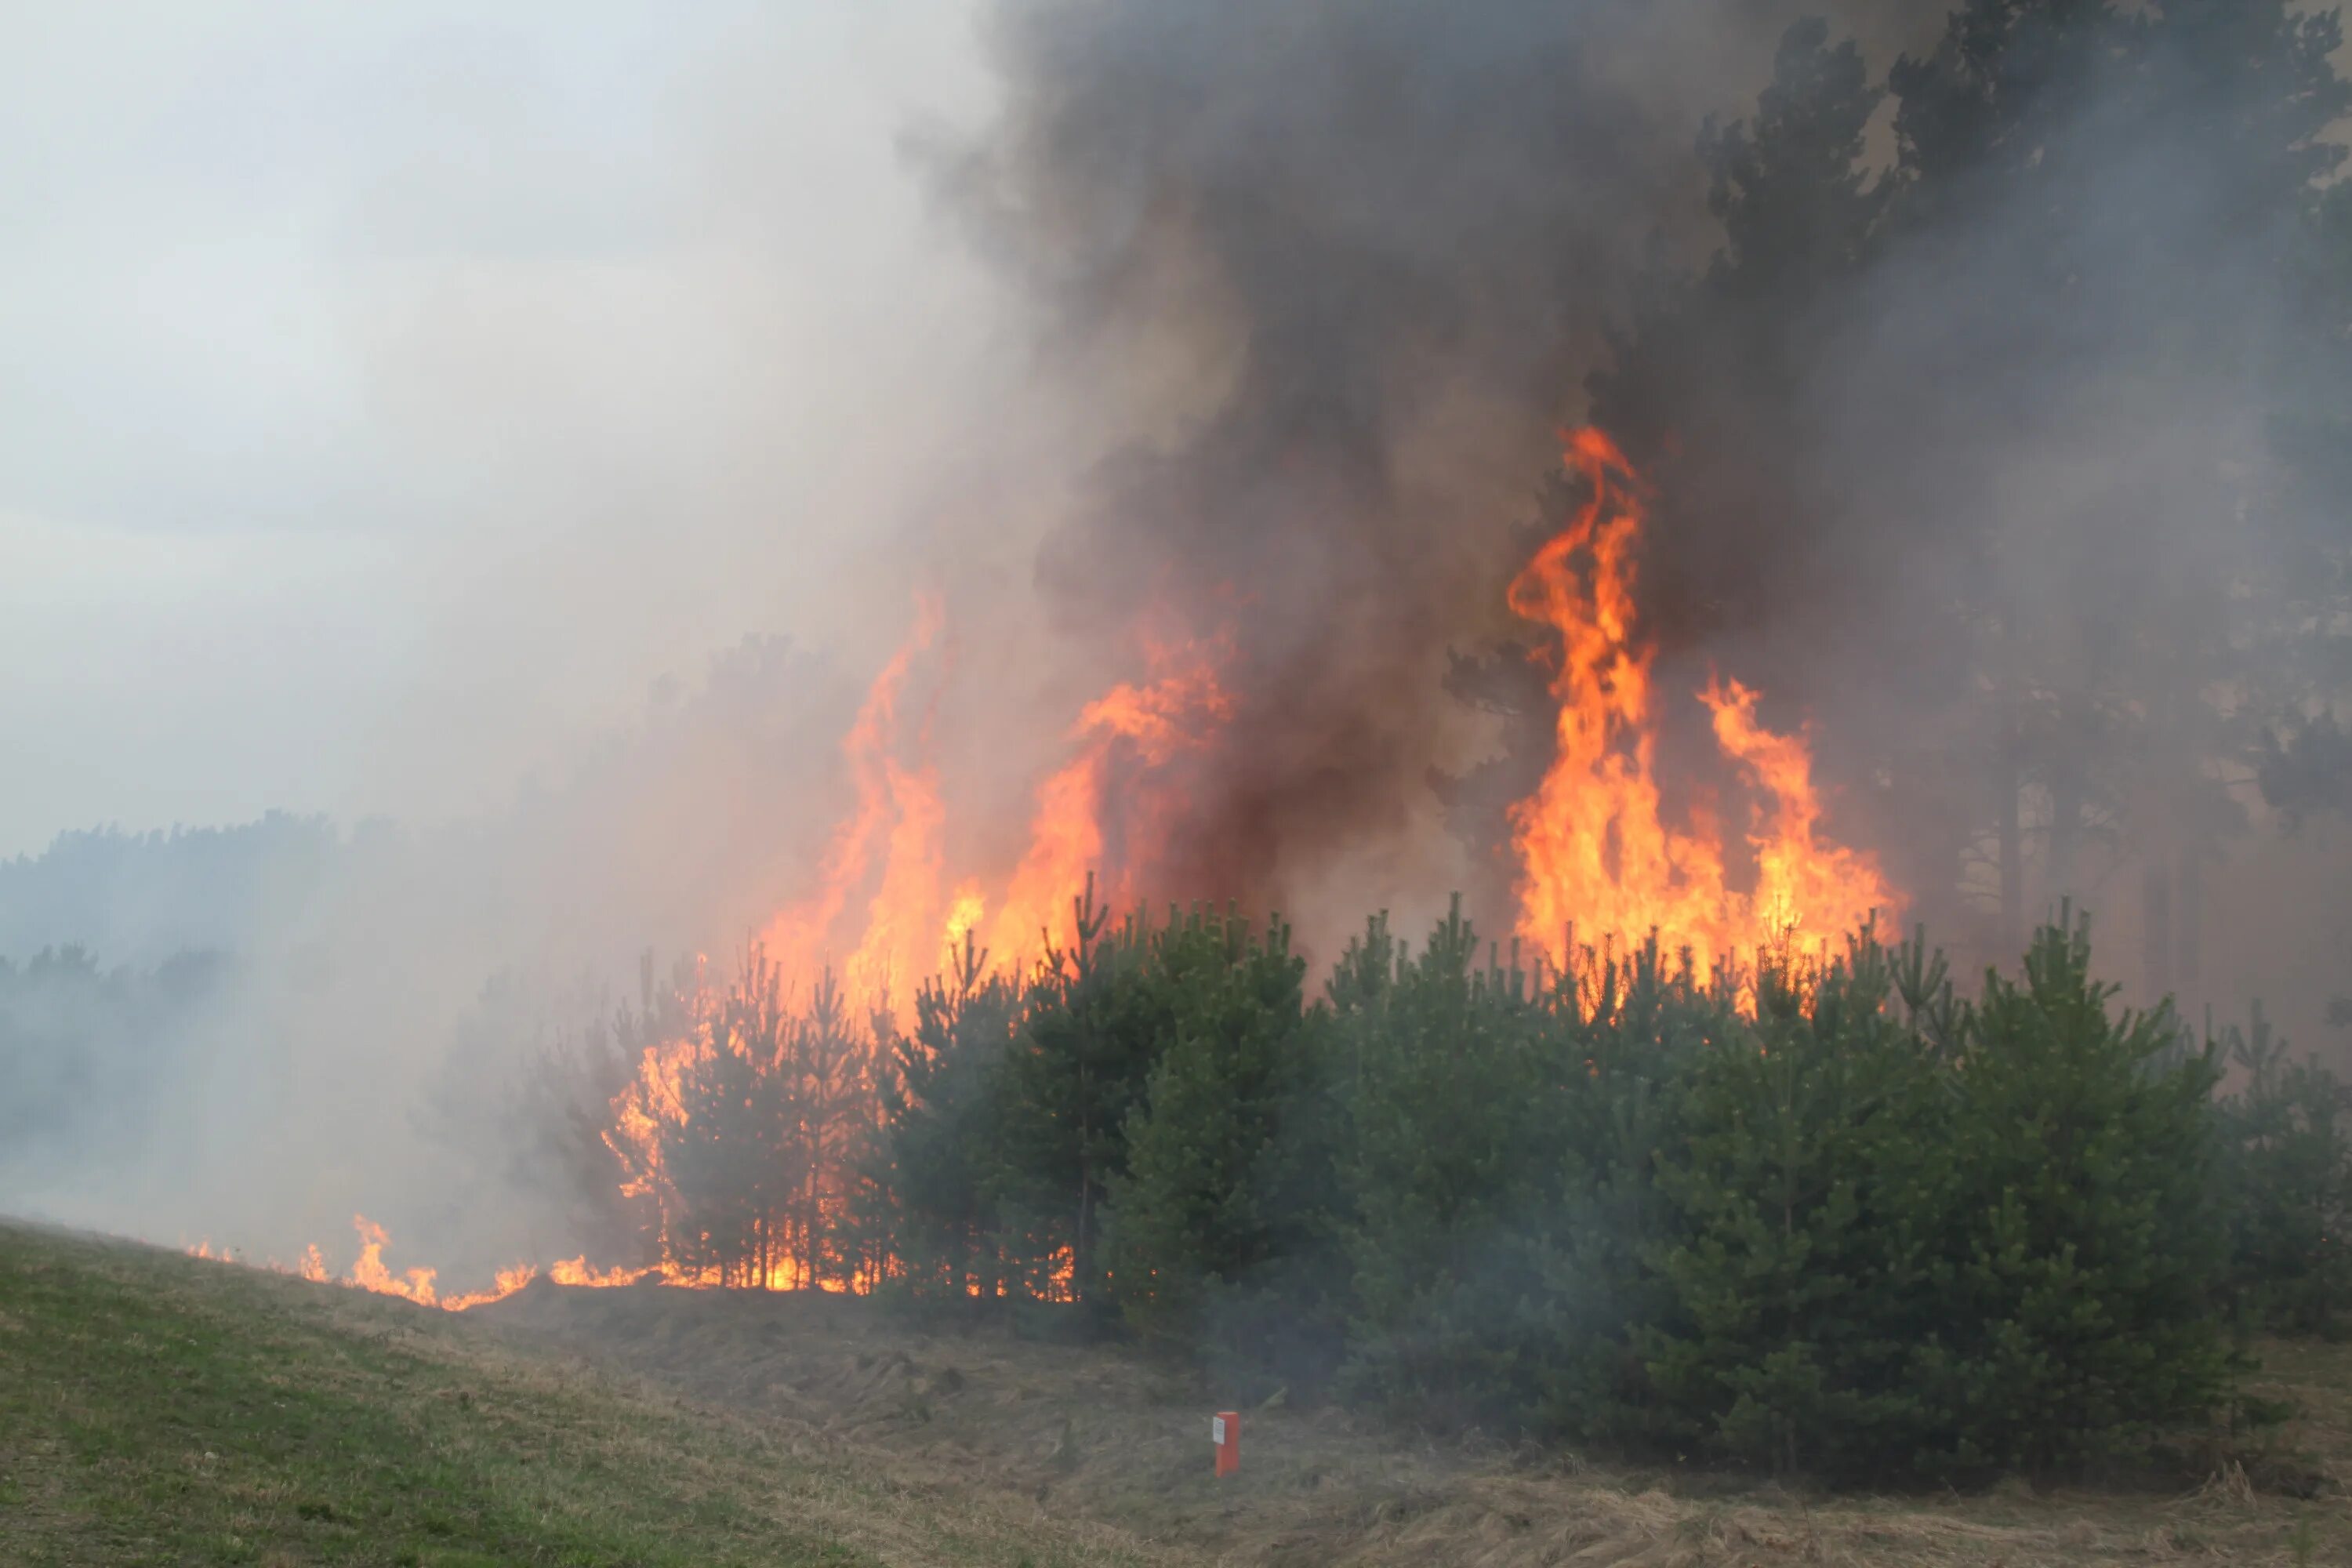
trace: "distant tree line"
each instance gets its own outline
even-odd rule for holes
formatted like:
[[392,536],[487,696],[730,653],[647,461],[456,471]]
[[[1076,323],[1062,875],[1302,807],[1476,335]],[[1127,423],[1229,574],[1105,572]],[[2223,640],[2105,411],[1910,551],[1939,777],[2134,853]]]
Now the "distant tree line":
[[229,961],[218,952],[185,952],[150,968],[106,967],[85,948],[44,948],[19,963],[0,956],[0,1174],[32,1173],[45,1162],[105,1158],[134,1149],[166,1109],[166,1088],[201,1062],[211,1006],[221,996],[231,974]]

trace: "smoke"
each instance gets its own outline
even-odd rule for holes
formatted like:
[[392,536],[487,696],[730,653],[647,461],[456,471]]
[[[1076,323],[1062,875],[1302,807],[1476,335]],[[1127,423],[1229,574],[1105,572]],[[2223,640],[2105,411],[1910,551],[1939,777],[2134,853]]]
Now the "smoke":
[[[1526,742],[1447,691],[1448,656],[1512,643],[1502,595],[1568,422],[1601,416],[1661,487],[1643,581],[1663,682],[1696,689],[1711,665],[1763,688],[1771,724],[1811,722],[1844,836],[1877,850],[1941,938],[2000,957],[2004,909],[2090,899],[2153,991],[2189,978],[2138,882],[2207,900],[2204,988],[2318,994],[2345,942],[2311,854],[2220,856],[2260,806],[2207,773],[2225,739],[2147,715],[2195,708],[2234,609],[2278,574],[2279,535],[2254,526],[2282,479],[2263,361],[2289,335],[2275,207],[2241,179],[2246,126],[2201,110],[2186,56],[2132,79],[2076,68],[2031,131],[1977,150],[1986,177],[1880,193],[1887,216],[1835,286],[1796,296],[1729,262],[1698,143],[1709,118],[1751,122],[1788,26],[1810,12],[1862,43],[1862,82],[1937,48],[1948,5],[1745,0],[999,1],[963,58],[959,6],[835,32],[754,7],[687,33],[654,7],[562,48],[464,26],[202,59],[174,112],[265,160],[261,208],[224,201],[139,140],[135,178],[73,193],[82,226],[6,276],[55,308],[9,363],[70,362],[90,384],[154,381],[134,343],[92,369],[76,323],[113,319],[142,256],[153,314],[279,352],[234,398],[208,377],[240,359],[179,333],[163,390],[112,423],[174,433],[131,465],[18,371],[11,468],[38,481],[0,505],[0,542],[31,541],[76,586],[64,610],[1,599],[0,647],[64,674],[0,720],[73,744],[4,797],[5,842],[32,845],[66,822],[226,820],[273,805],[404,820],[359,831],[287,826],[268,851],[87,841],[0,870],[0,958],[72,940],[150,969],[183,948],[236,950],[177,1069],[150,1075],[155,1126],[177,1130],[137,1162],[0,1154],[0,1205],[287,1250],[337,1237],[355,1204],[452,1265],[551,1251],[528,1205],[465,1202],[503,1174],[417,1137],[411,1107],[506,1082],[546,1040],[607,1005],[646,948],[715,960],[803,889],[843,795],[836,747],[861,679],[906,626],[910,585],[950,591],[938,742],[986,773],[959,816],[1017,835],[1040,764],[1076,712],[1168,629],[1226,650],[1234,710],[1147,890],[1278,904],[1318,951],[1378,906],[1409,929],[1463,887],[1490,931],[1506,924],[1507,868],[1455,833],[1428,777]],[[1868,189],[1920,135],[1886,102],[1857,132]],[[428,87],[435,137],[344,108],[407,104]],[[2023,880],[1993,887],[2006,788]],[[226,899],[216,848],[258,880]],[[2265,969],[2246,933],[2294,949]]]
[[[827,823],[845,806],[834,751],[857,691],[837,668],[780,641],[745,641],[499,809],[435,827],[277,816],[239,828],[147,836],[75,834],[41,857],[0,863],[0,944],[29,957],[0,978],[0,1206],[168,1241],[205,1239],[290,1262],[307,1241],[348,1249],[355,1207],[430,1254],[407,1257],[464,1273],[580,1248],[565,1223],[571,1193],[554,1192],[521,1097],[537,1088],[545,1053],[569,1050],[634,994],[640,956],[709,958],[719,973],[773,907],[775,889],[806,885]],[[38,955],[72,942],[92,956]]]
[[[362,16],[250,0],[191,18],[169,5],[46,20],[0,63],[0,120],[38,153],[0,173],[0,276],[17,308],[0,312],[0,656],[25,677],[0,689],[0,723],[16,741],[0,794],[0,959],[79,943],[137,990],[183,952],[221,952],[221,977],[162,1029],[118,1008],[79,1033],[19,1009],[0,1092],[23,1091],[0,1130],[0,1208],[276,1253],[346,1243],[353,1207],[422,1242],[416,1214],[521,1224],[468,1162],[420,1134],[415,1108],[445,1077],[489,1106],[540,1050],[632,986],[639,953],[710,953],[715,967],[803,884],[841,803],[837,742],[866,670],[904,628],[908,581],[944,507],[1019,470],[1021,398],[996,361],[993,287],[930,217],[892,142],[913,111],[969,113],[986,98],[960,7],[710,6],[688,19],[635,0],[599,0],[551,28],[433,3]],[[90,1039],[88,1073],[34,1060],[68,1039]]]
[[904,563],[940,498],[979,489],[990,463],[973,409],[1018,410],[994,352],[992,287],[938,226],[892,143],[913,112],[977,113],[987,98],[959,0],[901,8],[717,5],[684,20],[645,0],[597,0],[560,29],[441,2],[331,16],[283,0],[238,0],[198,19],[170,5],[49,18],[0,64],[0,115],[30,156],[0,175],[0,279],[22,307],[2,317],[0,657],[42,676],[0,689],[0,722],[42,737],[0,783],[0,855],[36,850],[62,828],[247,821],[273,809],[423,822],[495,811],[528,770],[549,767],[631,711],[656,678],[686,678],[747,632],[788,634],[854,663],[879,657],[903,616]]
[[[2232,956],[2215,911],[2249,903],[2230,875],[2269,810],[2231,758],[2290,676],[2249,622],[2312,521],[2276,515],[2295,481],[2275,446],[2302,199],[2341,132],[2325,65],[2269,5],[2037,10],[2011,44],[1958,28],[1946,4],[1831,7],[1818,45],[1775,62],[1789,26],[1816,6],[1691,4],[1156,5],[1065,0],[997,5],[989,37],[1006,102],[983,134],[933,146],[934,167],[989,255],[1041,316],[1048,366],[1108,450],[1039,557],[1038,590],[1066,636],[1099,644],[1145,605],[1238,636],[1240,710],[1165,874],[1171,892],[1258,896],[1318,922],[1465,886],[1497,923],[1507,869],[1446,833],[1427,771],[1516,744],[1441,689],[1445,655],[1511,639],[1497,600],[1564,420],[1601,417],[1661,488],[1642,582],[1663,682],[1693,690],[1718,668],[1761,686],[1770,723],[1811,727],[1840,835],[1881,853],[1922,917],[1969,960],[1996,961],[2062,900],[2098,913],[2109,970],[2138,971],[2138,993],[2211,995],[2310,966]],[[2305,952],[2345,948],[2327,910],[2297,904],[2266,925]],[[1851,171],[1846,213],[1788,202],[1771,182]],[[1852,147],[1826,142],[1823,72],[1851,74]],[[1764,204],[1747,229],[1706,191],[1744,146],[1765,159],[1716,193]]]
[[[1857,206],[1871,209],[1844,266],[1813,266],[1804,247],[1835,242],[1841,216],[1772,197],[1769,180],[1806,177],[1818,123],[1759,118],[1748,186],[1771,226],[1732,227],[1728,257],[1613,357],[1599,401],[1664,487],[1650,568],[1655,618],[1685,672],[1719,660],[1763,685],[1780,721],[1818,721],[1822,761],[1848,803],[1843,828],[1881,850],[1937,934],[1978,962],[2005,961],[2028,922],[2071,902],[2097,917],[2105,967],[2149,1002],[2168,993],[2234,1009],[2256,993],[2294,1013],[2303,1039],[2319,1043],[2311,962],[2343,962],[2347,933],[2330,902],[2287,896],[2256,845],[2280,825],[2251,774],[2252,737],[2325,699],[2307,665],[2341,534],[2341,497],[2313,500],[2306,460],[2281,437],[2334,393],[2296,380],[2294,340],[2329,340],[2343,305],[2307,287],[2315,193],[2335,165],[2347,98],[2325,17],[2294,22],[2287,6],[2034,8],[2007,36],[1954,28],[1917,41],[1878,114],[1902,157],[1864,165]],[[2263,887],[2281,894],[2252,926],[2221,914],[2263,902]],[[1784,85],[1818,87],[1820,58],[1806,58]]]
[[[1041,552],[1037,587],[1066,636],[1100,640],[1143,605],[1174,605],[1195,628],[1237,633],[1241,700],[1219,773],[1175,845],[1171,890],[1349,910],[1491,879],[1493,868],[1465,864],[1439,825],[1426,770],[1478,744],[1476,730],[1438,688],[1445,652],[1496,625],[1505,564],[1566,420],[1647,255],[1696,256],[1710,236],[1692,142],[1704,119],[1748,100],[1766,78],[1775,37],[1801,7],[1701,0],[1645,4],[1160,5],[1060,0],[999,5],[990,35],[1007,106],[983,136],[936,151],[937,165],[987,248],[1042,311],[1052,368],[1113,434],[1076,510]],[[1854,7],[1886,29],[1923,7]]]

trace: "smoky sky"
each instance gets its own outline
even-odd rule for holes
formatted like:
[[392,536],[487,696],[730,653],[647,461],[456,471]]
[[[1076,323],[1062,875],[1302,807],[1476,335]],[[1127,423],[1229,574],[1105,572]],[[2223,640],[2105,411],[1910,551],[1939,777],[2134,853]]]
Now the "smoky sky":
[[13,734],[0,786],[0,855],[37,849],[57,833],[113,821],[133,830],[253,819],[268,808],[430,818],[495,807],[528,770],[558,767],[583,735],[627,717],[663,674],[688,679],[745,633],[789,632],[863,659],[897,630],[905,526],[957,472],[990,322],[989,292],[908,177],[895,139],[914,120],[973,113],[987,97],[964,5],[793,5],[320,7],[257,0],[194,6],[122,3],[10,8],[0,40],[0,727]]
[[[1106,638],[1137,605],[1177,601],[1198,626],[1236,630],[1242,700],[1220,769],[1175,848],[1180,891],[1290,895],[1345,860],[1362,867],[1429,816],[1428,763],[1460,743],[1434,677],[1444,649],[1493,621],[1507,525],[1525,520],[1559,425],[1578,414],[1581,385],[1645,256],[1701,253],[1709,242],[1694,138],[1709,114],[1736,114],[1767,77],[1774,41],[1801,6],[1706,3],[1157,5],[1146,0],[1053,0],[998,5],[986,36],[1005,85],[1005,112],[985,136],[941,154],[942,174],[991,257],[1043,305],[1053,361],[1092,402],[1130,420],[1129,439],[1093,472],[1081,510],[1045,545],[1036,572],[1050,611],[1073,636]],[[1864,6],[1876,38],[1906,41],[1937,7]],[[1365,890],[1385,898],[1398,875],[1370,867]]]

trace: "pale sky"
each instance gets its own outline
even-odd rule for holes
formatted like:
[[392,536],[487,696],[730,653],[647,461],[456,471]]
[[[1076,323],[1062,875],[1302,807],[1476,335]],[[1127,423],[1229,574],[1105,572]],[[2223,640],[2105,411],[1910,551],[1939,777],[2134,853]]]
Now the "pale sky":
[[897,570],[892,545],[950,479],[1003,344],[989,289],[899,147],[910,127],[972,122],[987,101],[968,0],[793,0],[792,4],[90,3],[8,0],[0,17],[0,856],[36,850],[61,829],[242,821],[270,807],[428,817],[485,806],[587,731],[631,710],[662,673],[692,678],[713,651],[756,631],[859,648],[881,596],[840,589]]

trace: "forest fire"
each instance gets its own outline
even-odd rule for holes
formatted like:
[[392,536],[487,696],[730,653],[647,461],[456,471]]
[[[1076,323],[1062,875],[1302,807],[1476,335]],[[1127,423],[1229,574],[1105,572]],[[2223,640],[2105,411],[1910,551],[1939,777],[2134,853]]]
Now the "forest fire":
[[927,937],[935,931],[942,815],[936,770],[924,763],[905,763],[892,747],[898,704],[913,663],[935,644],[945,618],[937,598],[919,598],[915,628],[875,680],[842,746],[856,800],[853,813],[835,832],[820,867],[818,890],[778,914],[761,937],[761,945],[788,973],[811,976],[828,965],[846,903],[866,884],[877,838],[884,845],[885,867],[879,888],[873,894],[862,936],[842,966],[854,994],[882,1001],[896,986],[904,988],[935,966],[939,950]]
[[[138,47],[47,26],[12,106],[67,169],[10,234],[28,408],[0,508],[16,733],[0,873],[0,1562],[184,1553],[649,1557],[1276,1555],[1377,1567],[1734,1556],[1764,1536],[1830,1561],[2352,1559],[2352,36],[2326,0],[1711,1],[1496,6],[980,0],[949,29],[756,6],[696,31],[607,7],[546,31],[256,24]],[[1220,1409],[1253,1421],[1257,1468],[1218,1487],[1198,1439]]]
[[[602,1132],[620,1198],[643,1216],[651,1264],[605,1269],[577,1257],[546,1270],[555,1284],[869,1291],[905,1266],[886,1243],[844,1242],[898,1062],[893,1046],[913,1027],[921,987],[960,972],[961,984],[1042,983],[1060,972],[1077,942],[1082,892],[1113,911],[1137,904],[1184,805],[1178,759],[1210,752],[1234,712],[1226,641],[1146,641],[1143,679],[1118,682],[1085,706],[1065,737],[1071,753],[1036,786],[1025,850],[1000,875],[950,873],[948,811],[927,708],[910,711],[911,683],[940,646],[946,617],[937,599],[921,598],[909,636],[877,676],[841,744],[854,803],[825,845],[812,893],[776,914],[723,987],[698,963],[666,1001],[666,1034],[639,1049]],[[1609,437],[1588,428],[1567,438],[1566,461],[1587,492],[1580,510],[1509,584],[1509,608],[1557,637],[1538,649],[1556,706],[1556,752],[1539,788],[1509,813],[1518,865],[1518,934],[1550,963],[1575,963],[1565,943],[1636,944],[1654,931],[1668,950],[1687,949],[1700,971],[1855,929],[1896,903],[1872,860],[1823,839],[1807,744],[1759,722],[1755,691],[1718,677],[1700,693],[1719,753],[1756,794],[1749,886],[1736,887],[1721,826],[1707,813],[1673,826],[1658,779],[1654,656],[1638,629],[1634,575],[1644,521],[1643,483]],[[502,1299],[539,1277],[529,1263],[501,1271],[489,1290],[441,1297],[432,1268],[390,1269],[383,1228],[359,1218],[361,1255],[343,1283],[457,1310]],[[962,1285],[970,1293],[1071,1300],[1075,1262],[1068,1238],[1040,1232],[1028,1253]],[[761,1174],[715,1214],[705,1194],[715,1170],[747,1149],[760,1151]],[[329,1278],[314,1247],[300,1272]]]
[[[887,1037],[908,1026],[916,989],[963,953],[990,973],[1018,982],[1038,972],[1076,942],[1076,899],[1091,885],[1118,903],[1139,897],[1176,803],[1154,775],[1180,755],[1209,747],[1232,706],[1217,675],[1223,645],[1147,644],[1145,679],[1119,682],[1085,707],[1067,735],[1076,754],[1037,787],[1029,843],[992,902],[981,876],[949,882],[944,847],[948,820],[926,720],[902,724],[906,691],[918,662],[936,647],[944,622],[937,600],[923,599],[910,637],[878,673],[842,744],[855,805],[829,839],[814,894],[779,913],[744,956],[740,975],[722,994],[708,984],[698,965],[688,994],[674,998],[685,1026],[644,1051],[613,1105],[604,1141],[617,1163],[620,1195],[647,1209],[658,1259],[650,1268],[599,1270],[576,1258],[549,1271],[556,1284],[614,1287],[648,1279],[686,1287],[868,1291],[896,1266],[887,1255],[827,1256],[826,1244],[848,1204],[856,1149],[878,1121]],[[779,1156],[743,1245],[716,1244],[692,1211],[698,1162],[733,1139],[751,1142]],[[381,1264],[382,1231],[362,1230],[363,1254],[349,1282],[432,1304],[432,1271],[394,1275]],[[1068,1298],[1074,1261],[1067,1245],[1048,1248],[1020,1287],[1043,1300]],[[496,1289],[443,1302],[458,1308],[500,1299],[530,1280],[522,1266],[500,1274]]]
[[[1030,847],[1013,873],[1000,909],[988,926],[990,950],[1016,974],[1074,939],[1072,901],[1090,874],[1106,875],[1103,891],[1112,907],[1130,906],[1140,895],[1138,863],[1153,847],[1170,805],[1152,787],[1150,773],[1181,752],[1205,747],[1231,711],[1231,701],[1217,681],[1214,665],[1202,656],[1153,649],[1157,678],[1143,686],[1122,683],[1086,707],[1072,732],[1081,754],[1051,776],[1039,791]],[[1105,808],[1113,769],[1123,753],[1140,763],[1123,816],[1128,853],[1106,867]]]
[[[1149,680],[1119,683],[1084,709],[1068,737],[1078,753],[1038,787],[1029,847],[1010,873],[993,912],[978,877],[948,885],[943,843],[947,819],[926,723],[917,727],[911,760],[893,747],[902,691],[915,660],[935,644],[942,623],[937,601],[924,600],[911,637],[878,675],[843,745],[857,802],[827,848],[817,894],[781,914],[743,960],[741,978],[721,1000],[699,984],[685,1002],[686,1031],[644,1053],[634,1079],[613,1102],[614,1123],[604,1137],[623,1169],[622,1194],[653,1207],[664,1282],[697,1286],[867,1291],[895,1266],[888,1256],[821,1257],[847,1201],[857,1143],[878,1122],[886,1038],[908,1026],[917,988],[968,951],[971,963],[1016,981],[1041,970],[1075,941],[1075,899],[1094,877],[1119,901],[1139,892],[1168,813],[1151,774],[1181,752],[1205,747],[1231,710],[1209,649],[1148,647]],[[752,1221],[748,1247],[710,1245],[692,1222],[678,1165],[746,1117],[761,1123],[747,1136],[782,1156],[774,1186]],[[1071,1263],[1049,1264],[1036,1293],[1066,1292]],[[872,887],[861,925],[849,918],[853,896]],[[836,971],[827,956],[845,947],[850,955]]]
[[[1146,646],[1147,679],[1117,684],[1085,707],[1067,735],[1077,753],[1040,784],[1026,848],[992,902],[982,877],[967,876],[949,885],[943,844],[948,822],[938,766],[929,756],[929,720],[917,726],[910,759],[895,744],[902,694],[916,661],[934,648],[945,621],[938,600],[924,596],[908,639],[878,674],[842,745],[856,799],[853,813],[835,831],[820,868],[818,890],[774,917],[757,943],[779,971],[797,983],[833,972],[846,1006],[860,1017],[886,1012],[903,1024],[915,990],[975,932],[996,972],[1023,974],[1072,937],[1070,903],[1091,873],[1115,906],[1139,897],[1168,807],[1150,775],[1181,752],[1206,748],[1232,708],[1216,673],[1222,645]],[[850,900],[871,887],[860,921]]]
[[1714,680],[1702,694],[1720,751],[1771,804],[1749,838],[1757,867],[1752,889],[1731,886],[1719,825],[1701,814],[1684,830],[1666,820],[1657,773],[1652,650],[1637,632],[1636,562],[1645,520],[1643,483],[1614,442],[1590,427],[1568,436],[1566,459],[1589,491],[1578,514],[1541,549],[1509,587],[1509,605],[1520,616],[1558,632],[1549,687],[1557,704],[1555,756],[1539,788],[1510,813],[1518,866],[1519,937],[1555,963],[1575,958],[1564,947],[1577,941],[1630,946],[1655,932],[1668,952],[1688,948],[1701,973],[1768,948],[1813,944],[1895,912],[1896,900],[1870,858],[1822,840],[1809,752],[1801,739],[1768,731],[1756,719],[1757,694],[1735,681]]

